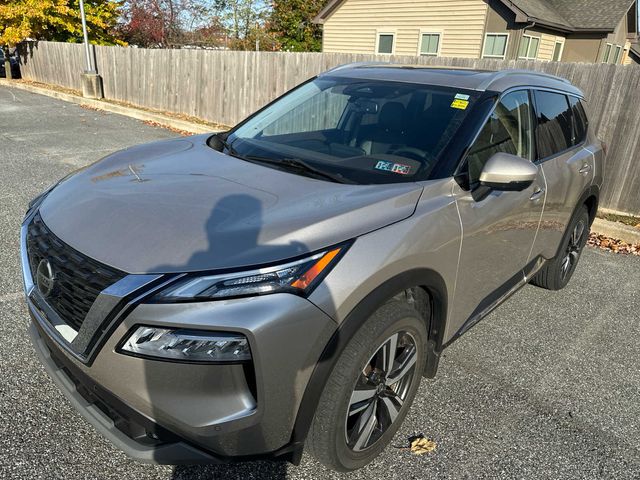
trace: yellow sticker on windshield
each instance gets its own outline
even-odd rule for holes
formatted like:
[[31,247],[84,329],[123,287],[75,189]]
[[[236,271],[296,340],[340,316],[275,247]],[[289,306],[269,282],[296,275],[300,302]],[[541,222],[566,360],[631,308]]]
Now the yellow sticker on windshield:
[[454,108],[464,110],[468,107],[470,101],[466,100],[456,99],[452,102],[451,107]]

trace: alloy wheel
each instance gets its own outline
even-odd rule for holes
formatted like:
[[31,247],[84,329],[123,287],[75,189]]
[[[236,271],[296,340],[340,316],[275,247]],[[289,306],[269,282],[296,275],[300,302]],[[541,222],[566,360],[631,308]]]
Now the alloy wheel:
[[575,226],[568,243],[561,265],[561,272],[562,280],[564,281],[572,270],[574,269],[579,259],[582,248],[584,244],[584,237],[586,230],[586,224],[584,220],[580,220]]
[[409,332],[401,331],[392,335],[382,343],[362,369],[357,379],[350,398],[345,424],[345,434],[347,446],[355,452],[363,451],[375,444],[396,420],[406,399],[412,383],[418,355],[415,338]]

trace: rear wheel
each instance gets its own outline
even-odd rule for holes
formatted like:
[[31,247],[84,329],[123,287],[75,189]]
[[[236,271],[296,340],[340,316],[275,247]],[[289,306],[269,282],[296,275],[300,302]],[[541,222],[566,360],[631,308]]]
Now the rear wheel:
[[589,216],[588,211],[586,206],[582,206],[574,215],[564,235],[560,250],[556,257],[546,262],[544,266],[534,277],[530,282],[534,285],[551,290],[560,290],[566,286],[574,273],[584,247],[588,239],[590,227]]
[[424,364],[427,338],[425,322],[414,308],[402,302],[394,301],[384,305],[365,323],[347,345],[338,360],[321,396],[307,442],[310,451],[323,465],[338,471],[349,471],[360,468],[373,460],[385,447],[393,437],[409,409],[419,385]]

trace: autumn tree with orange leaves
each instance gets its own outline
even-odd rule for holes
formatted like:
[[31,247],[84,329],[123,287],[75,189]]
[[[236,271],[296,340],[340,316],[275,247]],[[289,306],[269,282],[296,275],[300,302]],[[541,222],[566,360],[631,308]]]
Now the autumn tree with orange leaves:
[[[0,46],[4,52],[6,73],[10,77],[9,55],[10,49],[15,47],[21,42],[28,39],[74,42],[82,42],[82,31],[79,4],[79,0],[0,0]],[[90,42],[98,44],[116,44],[121,43],[113,36],[113,31],[118,19],[121,2],[113,0],[85,0],[85,9]]]

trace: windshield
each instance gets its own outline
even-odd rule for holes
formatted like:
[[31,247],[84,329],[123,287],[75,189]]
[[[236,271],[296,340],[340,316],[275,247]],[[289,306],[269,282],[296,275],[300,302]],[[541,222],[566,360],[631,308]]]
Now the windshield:
[[287,167],[295,173],[323,172],[327,178],[342,179],[346,182],[363,184],[404,182],[428,179],[446,146],[452,139],[477,96],[474,92],[424,85],[360,79],[321,77],[305,84],[287,94],[231,132],[224,145],[232,155],[254,161],[264,161],[266,165]]

